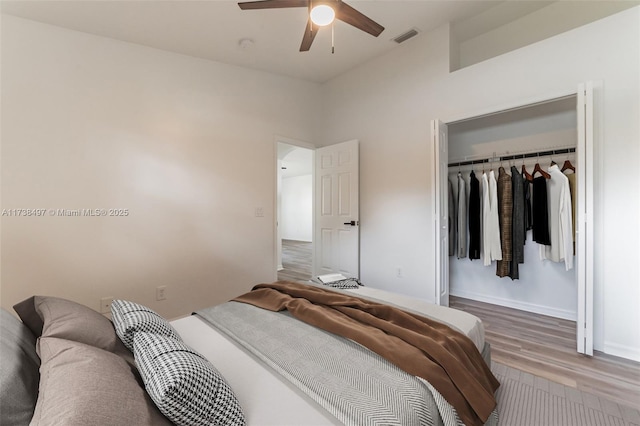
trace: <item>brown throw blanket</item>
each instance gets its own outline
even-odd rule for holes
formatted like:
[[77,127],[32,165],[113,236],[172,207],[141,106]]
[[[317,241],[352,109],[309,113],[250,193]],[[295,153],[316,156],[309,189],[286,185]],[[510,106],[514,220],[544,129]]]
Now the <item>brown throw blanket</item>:
[[252,291],[233,300],[273,311],[288,310],[295,318],[322,329],[347,338],[361,344],[411,374],[426,379],[454,407],[465,425],[484,425],[496,405],[494,394],[499,384],[473,343],[468,337],[439,322],[383,304],[317,287],[292,282],[281,281],[270,284],[261,284],[254,287]]

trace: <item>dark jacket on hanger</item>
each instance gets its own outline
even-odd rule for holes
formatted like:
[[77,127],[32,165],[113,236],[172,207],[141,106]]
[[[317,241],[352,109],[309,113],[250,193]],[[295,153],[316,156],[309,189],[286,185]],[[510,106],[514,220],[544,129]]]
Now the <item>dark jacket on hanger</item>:
[[533,237],[534,241],[540,244],[547,245],[551,245],[549,231],[548,208],[547,188],[546,177],[540,176],[533,179],[533,187],[532,202],[533,206],[532,210],[533,226]]
[[480,204],[480,184],[473,170],[470,174],[469,210],[469,216],[468,214],[470,236],[469,241],[469,260],[480,259],[481,236],[480,238],[481,231],[480,226],[481,217]]
[[496,275],[500,277],[504,277],[509,275],[510,263],[512,259],[512,220],[513,200],[511,176],[505,172],[504,168],[500,166],[497,184],[498,205],[500,234],[501,236],[502,260],[497,261]]
[[532,214],[531,197],[531,183],[527,179],[523,177],[523,185],[524,201],[525,205],[524,210],[524,218],[525,218],[524,222],[525,242],[526,244],[526,231],[531,230],[533,226]]
[[448,216],[449,238],[448,252],[449,256],[453,256],[455,254],[456,242],[456,227],[457,225],[455,212],[456,210],[456,206],[453,193],[453,189],[451,181],[448,179]]
[[512,220],[512,262],[510,268],[509,276],[513,279],[519,279],[519,263],[524,263],[524,248],[525,232],[524,228],[525,214],[525,206],[523,180],[522,176],[515,166],[511,166],[511,173],[513,201]]

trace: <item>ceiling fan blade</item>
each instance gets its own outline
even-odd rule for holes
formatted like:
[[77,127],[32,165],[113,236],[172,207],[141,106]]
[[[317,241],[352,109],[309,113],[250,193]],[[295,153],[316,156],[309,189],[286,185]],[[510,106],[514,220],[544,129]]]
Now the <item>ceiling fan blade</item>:
[[[318,25],[312,23],[310,18],[307,23],[305,28],[305,32],[303,38],[300,48],[300,52],[309,51],[312,43],[319,29]],[[313,25],[311,30],[310,25]]]
[[238,3],[239,7],[243,10],[272,9],[277,8],[308,7],[308,0],[261,0],[257,1],[240,2]]
[[376,37],[384,31],[384,27],[342,1],[338,1],[336,13],[336,18],[353,26]]

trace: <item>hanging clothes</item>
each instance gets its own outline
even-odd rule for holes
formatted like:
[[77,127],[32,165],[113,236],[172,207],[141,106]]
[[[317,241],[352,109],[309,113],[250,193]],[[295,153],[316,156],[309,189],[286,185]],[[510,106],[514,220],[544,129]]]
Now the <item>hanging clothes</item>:
[[480,183],[472,169],[470,176],[469,207],[469,260],[480,259],[481,238],[480,240],[481,230],[480,191],[479,187]]
[[525,244],[526,242],[526,231],[533,229],[533,222],[531,200],[531,183],[526,178],[523,174],[523,183],[524,205],[525,203],[524,212],[524,226]]
[[465,258],[467,249],[467,226],[466,185],[461,173],[458,173],[458,183],[457,228],[457,258]]
[[533,240],[539,244],[548,245],[550,244],[549,230],[548,213],[547,204],[548,204],[547,193],[547,185],[546,178],[542,176],[534,177],[533,184],[532,203],[533,205],[532,214],[533,224]]
[[448,184],[448,217],[449,239],[449,248],[448,252],[449,256],[454,256],[455,252],[456,242],[456,226],[457,226],[455,213],[456,209],[453,192],[453,186],[450,180],[447,178]]
[[551,177],[548,181],[548,192],[549,224],[551,245],[540,248],[541,258],[550,260],[556,262],[560,262],[564,260],[566,271],[573,269],[572,214],[569,181],[566,175],[561,172],[557,165],[553,165],[548,170]]
[[[484,183],[481,176],[479,179],[479,198],[480,202],[479,207],[479,221],[480,219],[479,225],[480,231],[479,235],[480,235],[479,241],[480,245],[480,259],[484,259],[484,252],[483,237],[484,233],[483,224],[484,200]],[[484,170],[483,173],[484,175]]]
[[500,237],[502,252],[502,259],[497,262],[496,275],[500,277],[504,277],[509,275],[510,265],[512,258],[512,219],[513,201],[511,176],[508,175],[503,167],[500,167],[497,185],[497,195],[498,201],[499,223]]
[[519,264],[524,263],[524,243],[526,234],[525,227],[525,209],[524,188],[523,177],[516,167],[512,165],[511,169],[512,197],[513,201],[512,220],[512,260],[509,275],[512,280],[519,279]]
[[577,192],[576,181],[576,176],[574,172],[570,174],[566,174],[569,184],[571,198],[572,216],[572,239],[573,253],[575,256],[575,247],[576,225],[576,196]]
[[482,235],[483,261],[485,266],[489,266],[493,260],[502,260],[502,254],[500,236],[498,211],[497,188],[497,184],[493,170],[491,170],[488,177],[485,172],[482,176],[482,191],[483,195],[482,208]]

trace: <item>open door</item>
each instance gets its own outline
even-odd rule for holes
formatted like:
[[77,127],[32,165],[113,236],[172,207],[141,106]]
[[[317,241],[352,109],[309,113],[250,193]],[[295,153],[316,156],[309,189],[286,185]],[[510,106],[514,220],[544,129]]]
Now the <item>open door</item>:
[[449,306],[449,290],[448,227],[448,186],[447,182],[448,176],[448,142],[447,138],[448,134],[447,125],[438,120],[432,120],[432,139],[435,167],[434,185],[435,203],[434,215],[435,219],[435,239],[436,243],[435,252],[435,287],[436,291],[435,300],[438,305]]
[[577,325],[577,352],[593,356],[593,270],[594,248],[593,241],[594,237],[593,228],[593,175],[594,117],[594,82],[579,84],[577,100],[577,133],[578,137],[576,153],[577,157],[577,169],[576,177],[577,181],[576,244],[576,259],[578,288]]
[[315,247],[314,276],[332,273],[339,273],[347,277],[359,278],[359,145],[357,139],[317,149],[315,156],[315,228],[314,237]]

